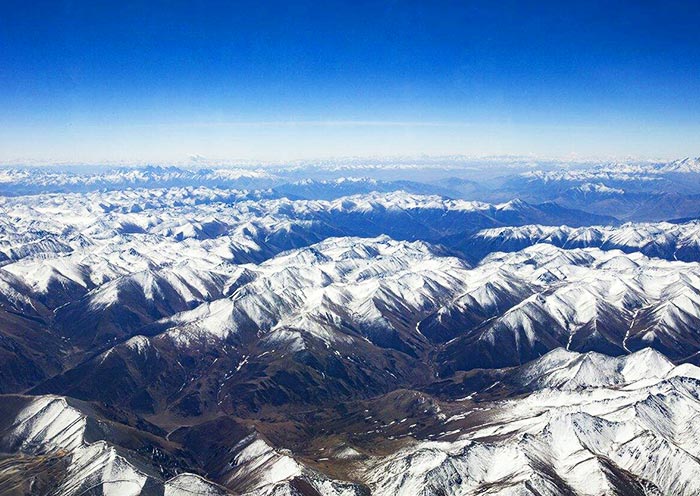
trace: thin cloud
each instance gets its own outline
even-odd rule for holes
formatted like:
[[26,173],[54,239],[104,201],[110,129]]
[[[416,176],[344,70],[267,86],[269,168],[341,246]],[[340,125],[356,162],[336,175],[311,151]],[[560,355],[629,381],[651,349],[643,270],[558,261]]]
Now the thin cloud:
[[223,121],[199,122],[155,124],[159,126],[172,127],[241,127],[245,128],[258,127],[442,127],[465,126],[472,126],[477,124],[462,122],[420,121],[399,121],[345,120],[281,120],[277,121]]

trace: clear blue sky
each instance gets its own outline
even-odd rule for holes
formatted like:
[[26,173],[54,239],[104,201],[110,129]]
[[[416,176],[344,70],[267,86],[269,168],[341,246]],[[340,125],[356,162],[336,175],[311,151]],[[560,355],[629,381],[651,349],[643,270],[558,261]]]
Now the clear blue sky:
[[0,162],[19,160],[94,162],[109,160],[168,162],[186,160],[191,154],[213,159],[240,158],[282,159],[356,155],[435,154],[507,154],[677,157],[700,153],[700,2],[696,1],[402,1],[160,1],[2,0],[0,18]]

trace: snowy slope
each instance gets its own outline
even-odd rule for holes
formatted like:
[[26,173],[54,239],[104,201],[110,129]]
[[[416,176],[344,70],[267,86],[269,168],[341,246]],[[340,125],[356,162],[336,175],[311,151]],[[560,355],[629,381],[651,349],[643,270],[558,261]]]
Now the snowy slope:
[[291,452],[284,450],[276,450],[257,434],[252,434],[239,442],[232,450],[232,458],[227,473],[221,475],[226,487],[234,487],[247,496],[276,496],[306,494],[311,490],[322,496],[363,496],[364,491],[361,485],[334,480],[305,466],[294,458]]
[[[0,447],[4,453],[16,454],[22,457],[35,457],[39,462],[44,458],[48,464],[58,464],[61,470],[49,483],[45,494],[78,495],[98,491],[103,495],[125,496],[157,493],[158,489],[172,495],[193,494],[222,495],[226,492],[218,486],[193,474],[182,474],[166,480],[158,467],[135,453],[100,439],[88,440],[88,431],[94,432],[110,428],[108,424],[102,423],[70,404],[65,398],[56,396],[39,396],[32,398],[11,397],[8,401],[19,406],[12,418],[7,418],[0,434]],[[0,471],[0,481],[6,484],[3,472],[12,472],[12,459],[11,457]],[[22,483],[31,485],[32,477],[30,471]],[[41,471],[34,475],[37,479],[42,476]]]
[[[627,255],[615,250],[581,249],[564,250],[547,244],[539,244],[511,254],[492,254],[471,272],[489,274],[491,287],[507,285],[524,288],[521,300],[505,309],[493,304],[490,312],[482,311],[478,321],[447,346],[440,359],[444,364],[453,358],[456,368],[512,365],[533,359],[545,352],[560,346],[579,351],[592,350],[616,355],[652,346],[677,359],[685,358],[699,345],[694,330],[700,322],[698,265],[648,258],[638,253]],[[471,294],[467,294],[435,314],[436,325],[448,329],[474,306]],[[472,350],[468,356],[461,351],[466,348]],[[483,358],[478,354],[476,350],[483,350]]]
[[533,225],[492,228],[483,230],[469,237],[460,248],[470,260],[477,261],[491,252],[500,251],[517,251],[534,244],[545,243],[564,248],[575,248],[596,247],[604,250],[619,249],[629,253],[639,251],[648,256],[671,260],[700,261],[700,222],[693,221],[684,223],[629,223],[619,226],[594,226],[574,228],[567,226],[551,226]]
[[368,464],[364,478],[376,495],[460,495],[495,494],[541,495],[660,494],[692,495],[700,491],[698,437],[700,433],[694,420],[700,413],[700,369],[689,365],[675,367],[657,352],[645,350],[623,358],[613,358],[595,354],[581,354],[557,350],[512,373],[531,386],[536,385],[529,395],[521,399],[500,401],[481,407],[489,412],[485,420],[470,426],[459,416],[445,422],[443,429],[452,433],[453,440],[418,442],[391,455]]
[[333,238],[307,248],[282,254],[260,265],[246,267],[251,281],[237,288],[231,296],[177,315],[167,323],[175,327],[169,334],[175,338],[204,333],[223,338],[250,328],[269,335],[263,339],[280,346],[287,345],[294,349],[303,348],[303,335],[309,334],[330,344],[336,342],[360,337],[371,341],[400,330],[411,330],[411,317],[405,322],[396,321],[402,313],[406,316],[428,312],[460,291],[469,267],[459,259],[441,256],[434,249],[422,242],[398,242],[385,237],[375,239]]
[[[157,464],[132,451],[101,440],[88,440],[96,431],[108,432],[110,426],[71,405],[65,398],[56,396],[23,397],[18,409],[0,432],[0,449],[11,455],[62,460],[59,470],[46,488],[46,494],[77,495],[99,491],[99,494],[119,496],[161,494],[172,496],[199,495],[219,496],[230,493],[224,488],[196,474],[183,472],[169,478]],[[295,460],[290,453],[273,449],[259,434],[253,433],[234,445],[229,455],[230,460],[225,471],[216,475],[220,483],[235,490],[235,494],[262,496],[287,494],[296,495],[301,488],[310,487],[323,496],[358,496],[363,494],[361,487],[355,484],[333,480]],[[12,471],[11,461],[0,468],[0,488],[6,487],[5,471]],[[44,495],[44,489],[35,484],[36,491]],[[151,450],[153,457],[159,454],[156,447]],[[32,475],[28,475],[25,485],[31,483]],[[16,403],[19,397],[11,397],[9,401]],[[161,455],[160,464],[168,460]],[[37,479],[43,475],[39,473],[34,475]]]

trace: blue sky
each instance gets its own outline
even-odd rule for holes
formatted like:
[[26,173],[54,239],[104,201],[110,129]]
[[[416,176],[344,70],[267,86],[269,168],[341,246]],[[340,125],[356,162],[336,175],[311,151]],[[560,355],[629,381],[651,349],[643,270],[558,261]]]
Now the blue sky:
[[147,162],[185,161],[191,154],[214,159],[248,159],[277,160],[353,155],[468,154],[522,154],[548,156],[674,157],[700,154],[700,44],[696,35],[700,20],[700,2],[692,1],[430,1],[288,1],[214,2],[142,1],[2,1],[0,34],[0,161]]

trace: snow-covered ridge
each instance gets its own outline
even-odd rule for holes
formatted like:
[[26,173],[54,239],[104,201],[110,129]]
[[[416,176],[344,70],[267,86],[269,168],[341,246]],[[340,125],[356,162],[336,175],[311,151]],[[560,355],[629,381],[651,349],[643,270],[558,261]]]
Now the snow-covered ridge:
[[660,222],[656,223],[629,223],[619,226],[597,226],[581,227],[533,225],[501,227],[485,229],[471,236],[466,243],[463,249],[470,259],[475,259],[494,251],[516,251],[535,244],[544,243],[566,248],[598,247],[605,250],[620,249],[626,252],[640,252],[650,256],[663,258],[671,260],[700,261],[700,221],[692,221],[683,223]]
[[660,169],[666,172],[694,173],[700,172],[700,157],[688,157],[673,161],[661,166]]
[[[138,333],[143,326],[229,295],[250,275],[239,266],[260,263],[284,251],[309,246],[329,238],[345,236],[375,237],[384,233],[396,239],[421,239],[435,243],[496,225],[580,220],[577,212],[513,201],[495,205],[400,192],[351,196],[333,200],[292,200],[272,197],[268,192],[251,192],[199,187],[176,187],[164,189],[142,189],[0,198],[0,302],[12,313],[30,316],[37,326],[51,326],[58,332],[45,336],[59,336],[66,346],[107,346]],[[33,359],[25,359],[35,378],[58,372],[55,361],[37,371]],[[9,391],[24,391],[34,379],[24,371]],[[69,354],[77,360],[81,355]]]
[[307,248],[284,253],[257,266],[246,266],[250,282],[239,287],[232,296],[175,316],[170,322],[176,329],[170,334],[177,339],[186,339],[189,334],[212,334],[222,338],[237,333],[245,326],[270,332],[269,340],[277,344],[287,343],[293,350],[303,349],[303,334],[310,334],[329,343],[352,340],[346,333],[349,326],[361,336],[367,329],[393,331],[392,323],[386,318],[400,309],[420,309],[435,308],[439,301],[445,302],[462,288],[461,278],[466,277],[468,266],[457,258],[438,256],[430,245],[420,242],[397,242],[385,236],[376,239],[332,238]]
[[[8,256],[0,271],[16,312],[29,307],[52,321],[67,337],[94,336],[89,332],[107,311],[120,330],[108,339],[126,338],[156,320],[174,329],[173,336],[187,344],[192,336],[222,337],[259,327],[272,344],[276,339],[296,350],[304,348],[305,333],[328,343],[366,338],[375,344],[391,335],[391,346],[404,346],[409,341],[446,342],[456,338],[468,340],[456,346],[508,350],[495,363],[479,364],[460,356],[458,368],[511,365],[532,358],[538,347],[570,346],[574,350],[600,350],[607,343],[614,354],[653,344],[677,360],[698,350],[700,345],[690,332],[696,320],[694,304],[697,286],[692,279],[673,280],[682,270],[694,275],[695,269],[616,253],[548,251],[542,248],[528,249],[503,261],[497,258],[469,272],[465,263],[458,267],[435,250],[406,245],[390,255],[382,255],[388,241],[349,242],[367,250],[356,273],[344,266],[351,262],[334,259],[332,243],[347,249],[347,242],[335,237],[356,233],[373,238],[382,230],[399,237],[422,236],[434,241],[469,239],[463,230],[544,215],[542,210],[518,200],[495,205],[400,192],[351,196],[330,201],[263,198],[248,193],[200,188],[172,188],[12,198],[2,200],[0,228],[0,251]],[[495,250],[520,249],[546,237],[567,248],[600,244],[601,248],[632,250],[673,249],[666,258],[680,258],[698,243],[697,223],[580,228],[552,227],[499,228],[480,232],[480,257]],[[664,294],[646,283],[658,272]],[[294,261],[283,251],[307,246]],[[609,274],[630,287],[624,292],[611,282]],[[276,269],[272,259],[279,254],[284,269]],[[500,241],[512,235],[517,247]],[[668,242],[675,235],[683,247]],[[461,251],[470,255],[473,246],[468,245]],[[347,321],[353,328],[338,332]],[[569,309],[573,301],[586,302]],[[429,346],[412,342],[411,347]]]
[[[134,176],[133,189],[105,186],[89,192],[0,197],[0,387],[42,396],[0,395],[0,492],[21,473],[36,492],[49,474],[59,494],[80,495],[94,485],[103,494],[245,494],[249,496],[353,496],[517,494],[698,494],[700,372],[692,364],[700,361],[700,222],[612,225],[551,203],[531,204],[517,199],[501,203],[474,202],[398,191],[305,200],[282,199],[272,177],[239,177],[235,171],[205,173],[220,187],[181,185],[177,170],[153,170],[155,180]],[[578,189],[579,199],[591,195],[613,205],[639,193],[638,185],[589,178]],[[373,178],[316,181],[337,191],[372,190]],[[233,190],[232,183],[255,187],[270,181],[270,190]],[[692,185],[693,177],[677,171],[673,177]]]
[[57,396],[40,396],[27,399],[25,406],[18,411],[6,430],[0,433],[0,447],[4,453],[18,453],[28,456],[44,456],[66,457],[68,461],[62,479],[54,480],[53,494],[76,496],[99,487],[105,495],[136,496],[158,484],[168,494],[172,496],[186,494],[221,495],[225,493],[222,489],[194,474],[185,473],[165,481],[156,467],[150,466],[134,454],[101,440],[89,442],[85,439],[88,422],[94,422],[85,414],[69,404],[65,398]]
[[673,363],[657,351],[647,348],[628,355],[613,357],[593,352],[583,353],[573,352],[560,348],[521,368],[517,380],[522,386],[532,390],[548,388],[565,391],[573,391],[594,388],[628,388],[657,383],[677,373],[691,374],[690,377],[700,379],[700,368],[689,366],[674,367]]
[[615,188],[609,187],[602,183],[598,182],[599,183],[585,183],[573,189],[575,191],[585,194],[591,193],[595,193],[613,195],[620,195],[625,193],[624,189],[619,188]]
[[458,433],[455,441],[422,441],[385,458],[379,458],[368,464],[364,477],[375,494],[403,496],[422,494],[476,495],[485,493],[503,495],[539,495],[662,494],[691,495],[700,492],[699,430],[696,420],[700,412],[700,368],[688,365],[675,367],[662,356],[648,349],[622,358],[557,350],[514,372],[513,376],[537,374],[541,381],[530,395],[520,399],[483,404],[481,409],[489,414],[479,424],[466,427],[462,415],[446,420],[443,430]]
[[292,496],[298,494],[295,481],[301,480],[313,490],[323,496],[361,496],[365,494],[359,485],[332,479],[320,473],[309,468],[294,458],[292,453],[287,450],[279,450],[274,448],[258,434],[254,433],[237,443],[232,450],[233,457],[228,466],[228,471],[221,475],[225,485],[237,488],[247,496],[269,496],[288,495]]

